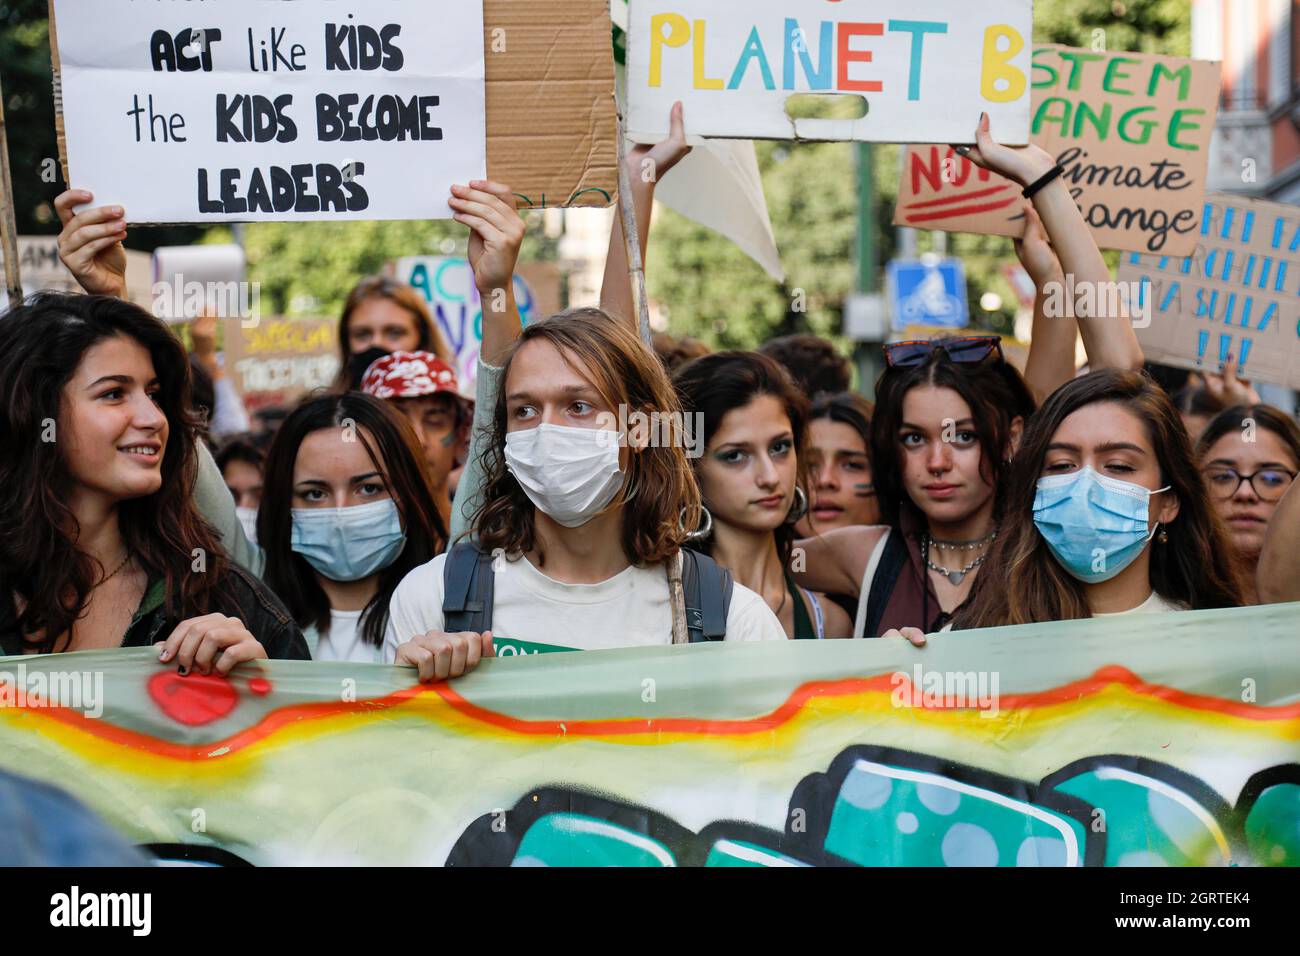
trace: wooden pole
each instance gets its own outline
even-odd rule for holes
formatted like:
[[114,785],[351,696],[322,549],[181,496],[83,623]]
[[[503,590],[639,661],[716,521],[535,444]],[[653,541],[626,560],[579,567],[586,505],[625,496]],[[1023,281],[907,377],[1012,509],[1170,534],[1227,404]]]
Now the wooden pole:
[[3,90],[0,86],[0,253],[4,258],[5,286],[11,307],[20,303],[23,298],[17,238],[16,218],[5,123]]
[[632,289],[633,305],[638,317],[640,336],[649,348],[652,344],[645,280],[634,205],[631,193],[630,181],[625,160],[625,117],[620,109],[618,116],[617,143],[617,155],[619,182],[619,209],[623,224],[624,240]]

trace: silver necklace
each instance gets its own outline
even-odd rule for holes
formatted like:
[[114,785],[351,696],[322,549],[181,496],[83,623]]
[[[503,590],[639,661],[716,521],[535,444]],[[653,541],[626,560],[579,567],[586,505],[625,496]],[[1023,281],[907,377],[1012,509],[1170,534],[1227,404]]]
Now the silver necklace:
[[934,546],[948,550],[974,550],[993,541],[997,535],[997,530],[995,527],[990,533],[978,539],[966,541],[947,541],[931,537],[930,541]]
[[[924,562],[929,569],[940,573],[946,576],[952,585],[959,586],[964,579],[966,575],[981,565],[987,557],[988,552],[977,556],[965,567],[959,570],[953,570],[937,565],[931,561],[929,555],[930,547],[935,543],[927,532],[923,537],[922,541]],[[994,530],[989,537],[990,543],[996,536],[998,531]]]

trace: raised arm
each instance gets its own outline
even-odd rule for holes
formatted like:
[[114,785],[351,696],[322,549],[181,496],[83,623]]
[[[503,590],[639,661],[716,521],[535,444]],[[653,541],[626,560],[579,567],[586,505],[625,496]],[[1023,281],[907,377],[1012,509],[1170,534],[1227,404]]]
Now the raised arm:
[[1074,377],[1077,327],[1074,321],[1051,315],[1049,306],[1054,292],[1058,295],[1064,281],[1063,270],[1032,203],[1026,199],[1023,206],[1026,219],[1024,237],[1013,241],[1018,260],[1035,284],[1035,294],[1031,342],[1025,368],[1024,377],[1038,403]]
[[[1099,292],[1111,283],[1111,275],[1083,217],[1063,178],[1058,176],[1032,196],[1032,201],[1066,276],[1072,276],[1075,289],[1092,288]],[[1085,314],[1075,305],[1078,326],[1092,369],[1109,368],[1140,369],[1143,362],[1143,354],[1128,314],[1121,308],[1122,315]],[[977,164],[1001,174],[1026,187],[1054,168],[1055,161],[1046,151],[1034,145],[1016,148],[999,145],[990,135],[988,115],[982,113],[976,135],[978,145],[967,154]],[[1093,304],[1109,300],[1111,296],[1095,295],[1090,298]]]
[[[639,145],[630,150],[625,159],[633,203],[643,270],[646,259],[654,192],[657,181],[691,151],[685,140],[682,103],[678,102],[672,108],[669,137],[653,146]],[[638,319],[635,310],[624,235],[623,216],[616,206],[601,293],[601,308],[612,316],[627,322],[636,330]]]
[[1257,588],[1260,603],[1277,603],[1300,601],[1300,481],[1296,481],[1284,495],[1277,506],[1269,523],[1257,570]]
[[455,212],[454,219],[471,228],[468,256],[482,304],[482,343],[476,381],[476,403],[468,456],[453,505],[450,535],[452,543],[470,528],[484,478],[481,456],[490,438],[489,431],[500,381],[499,365],[523,328],[513,289],[513,274],[526,229],[518,213],[511,188],[491,181],[475,181],[466,186],[454,185],[449,202]]

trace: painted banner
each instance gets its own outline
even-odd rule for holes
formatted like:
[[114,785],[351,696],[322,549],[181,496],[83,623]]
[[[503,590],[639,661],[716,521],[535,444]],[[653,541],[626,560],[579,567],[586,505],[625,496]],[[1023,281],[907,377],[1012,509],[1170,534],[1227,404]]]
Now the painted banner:
[[[458,386],[462,394],[472,398],[482,340],[482,303],[467,259],[463,257],[433,256],[416,256],[400,258],[395,266],[396,277],[422,294],[435,320],[441,328],[449,344],[456,351]],[[513,276],[513,290],[523,324],[539,317],[534,292],[523,278],[517,274]]]
[[[971,142],[981,112],[987,112],[1007,144],[1028,142],[1031,0],[844,0],[833,5],[805,0],[631,0],[628,25],[629,136],[640,142],[655,142],[666,136],[672,103],[681,99],[690,136],[900,142]],[[801,117],[797,97],[808,93],[855,101],[857,119]]]
[[1122,285],[1138,282],[1140,308],[1150,299],[1152,321],[1147,326],[1134,326],[1147,361],[1218,372],[1229,356],[1237,357],[1240,377],[1300,389],[1300,254],[1300,207],[1217,193],[1208,195],[1200,220],[1197,246],[1190,257],[1122,255],[1117,277]]
[[126,0],[53,0],[52,36],[70,183],[94,192],[97,204],[122,204],[132,222],[188,222],[450,218],[450,185],[486,176],[483,10],[481,2],[390,0],[382,5],[326,0],[268,3],[258,0],[223,0],[218,4],[141,4]]
[[[1033,50],[1031,139],[1065,168],[1064,178],[1101,248],[1179,255],[1189,255],[1197,241],[1200,208],[1205,195],[1209,143],[1216,116],[1220,85],[1219,62],[1126,52],[1103,52],[1042,44]],[[948,145],[921,145],[904,150],[895,225],[1019,237],[1023,232],[1021,187],[956,155]],[[995,139],[1004,140],[995,119],[990,126]]]
[[0,767],[67,788],[137,843],[169,845],[165,855],[267,864],[634,865],[997,865],[1004,866],[1300,864],[1300,656],[1294,652],[1298,604],[1054,623],[935,635],[923,650],[895,640],[686,645],[493,659],[459,681],[414,685],[410,668],[342,663],[279,662],[244,665],[232,679],[177,674],[147,649],[0,659]]
[[290,405],[306,393],[332,385],[340,366],[337,338],[338,319],[286,318],[269,318],[251,322],[236,317],[223,319],[225,367],[237,392],[249,411],[271,405]]

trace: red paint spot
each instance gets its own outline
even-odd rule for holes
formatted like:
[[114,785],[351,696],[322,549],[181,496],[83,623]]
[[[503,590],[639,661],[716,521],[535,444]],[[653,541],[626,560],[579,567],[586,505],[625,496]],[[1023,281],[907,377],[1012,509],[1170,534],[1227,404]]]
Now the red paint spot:
[[248,681],[249,691],[258,696],[267,696],[272,690],[272,685],[270,681],[264,678],[253,678]]
[[189,726],[200,726],[224,717],[232,711],[237,703],[238,695],[232,684],[223,677],[194,673],[182,678],[174,669],[156,673],[149,681],[147,687],[149,695],[163,712],[174,721]]

